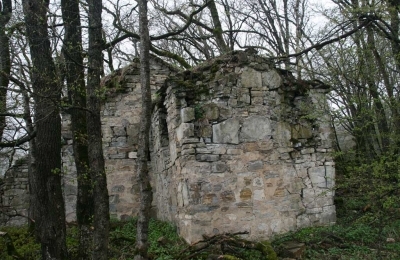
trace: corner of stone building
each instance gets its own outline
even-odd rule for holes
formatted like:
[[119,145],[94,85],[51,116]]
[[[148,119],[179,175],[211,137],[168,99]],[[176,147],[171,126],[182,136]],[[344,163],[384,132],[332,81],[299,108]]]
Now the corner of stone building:
[[324,89],[320,90],[310,82],[297,82],[289,72],[275,69],[262,58],[255,56],[242,57],[239,53],[219,58],[214,64],[210,62],[193,70],[177,76],[169,81],[164,102],[168,132],[169,156],[167,169],[154,173],[162,180],[155,196],[164,197],[157,206],[161,218],[171,220],[176,223],[182,236],[190,243],[201,238],[202,234],[214,234],[222,232],[249,231],[249,239],[265,238],[306,226],[331,224],[335,222],[335,208],[333,204],[334,187],[334,163],[331,156],[332,148],[330,137],[331,132]]

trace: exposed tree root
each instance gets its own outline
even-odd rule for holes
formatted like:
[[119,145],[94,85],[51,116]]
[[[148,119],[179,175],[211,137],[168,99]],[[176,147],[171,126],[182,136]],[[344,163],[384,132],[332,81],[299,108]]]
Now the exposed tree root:
[[[186,260],[193,259],[201,254],[204,254],[205,252],[210,253],[207,258],[210,260],[215,259],[238,260],[243,259],[242,249],[249,249],[258,251],[264,256],[266,260],[272,260],[277,259],[276,253],[274,251],[269,242],[252,242],[238,237],[238,235],[248,234],[248,232],[237,232],[235,233],[227,233],[215,235],[210,237],[203,235],[204,239],[192,244],[180,253],[179,260]],[[220,254],[215,254],[218,252]]]

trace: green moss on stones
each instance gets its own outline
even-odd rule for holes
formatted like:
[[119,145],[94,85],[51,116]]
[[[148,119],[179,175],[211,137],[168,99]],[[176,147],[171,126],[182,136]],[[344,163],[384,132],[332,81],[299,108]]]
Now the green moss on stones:
[[278,260],[277,254],[276,253],[271,245],[268,241],[261,241],[263,242],[258,242],[256,245],[256,249],[262,252],[265,256],[265,260]]
[[194,101],[200,101],[202,96],[206,96],[210,95],[210,93],[208,85],[204,84],[196,84],[199,80],[198,81],[196,77],[193,81],[193,79],[186,79],[186,80],[179,77],[173,77],[170,81],[175,85],[175,89],[177,94],[182,93],[185,95],[186,101],[188,102],[188,106],[196,102]]

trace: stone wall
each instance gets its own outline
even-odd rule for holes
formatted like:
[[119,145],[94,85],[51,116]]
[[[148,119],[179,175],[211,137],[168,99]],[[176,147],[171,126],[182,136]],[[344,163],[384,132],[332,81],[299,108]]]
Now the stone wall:
[[[210,235],[224,232],[249,231],[249,239],[268,238],[273,235],[308,226],[335,223],[334,188],[334,163],[331,156],[332,149],[330,120],[325,96],[328,90],[320,83],[297,80],[287,71],[275,69],[267,59],[241,51],[237,51],[206,63],[190,71],[180,72],[154,56],[151,61],[151,84],[154,106],[152,117],[151,144],[151,181],[154,193],[153,212],[158,218],[171,221],[176,224],[181,235],[189,242],[197,241],[204,234]],[[110,198],[110,215],[120,219],[125,219],[136,215],[139,208],[139,199],[136,169],[138,129],[140,124],[141,100],[139,64],[136,60],[131,65],[104,78],[103,83],[105,96],[102,114],[103,143]],[[68,115],[63,115],[63,136],[65,143],[62,151],[65,176],[63,180],[67,220],[75,220],[76,176],[72,153],[72,135],[70,131]]]
[[176,223],[182,236],[189,242],[194,242],[206,234],[210,235],[225,232],[248,231],[250,239],[267,238],[275,234],[282,233],[306,226],[331,224],[335,222],[335,207],[333,203],[334,165],[330,152],[332,152],[331,133],[325,95],[327,91],[323,86],[313,82],[296,81],[288,72],[275,70],[266,60],[256,56],[248,56],[240,51],[231,56],[226,56],[189,72],[181,74],[170,80],[168,86],[159,93],[163,96],[153,116],[153,153],[152,158],[156,187],[155,199],[158,217]]
[[[136,172],[137,144],[140,121],[141,105],[141,90],[140,85],[139,62],[135,61],[130,65],[104,78],[103,77],[104,102],[101,113],[102,119],[103,146],[110,201],[110,213],[112,217],[120,219],[128,218],[136,215],[139,207],[139,190]],[[64,179],[64,193],[66,201],[66,210],[67,220],[75,220],[76,192],[76,171],[73,159],[72,146],[72,134],[70,131],[70,119],[68,115],[63,115],[63,137],[66,141],[67,145],[63,146],[63,154],[64,172],[67,173]],[[151,69],[151,87],[153,94],[164,85],[166,79],[171,73],[175,73],[175,69],[156,57],[153,57],[150,63]]]
[[28,216],[29,195],[28,182],[28,168],[27,164],[24,159],[19,159],[13,167],[12,167],[5,173],[3,181],[0,185],[0,225],[18,226],[22,225],[27,224]]

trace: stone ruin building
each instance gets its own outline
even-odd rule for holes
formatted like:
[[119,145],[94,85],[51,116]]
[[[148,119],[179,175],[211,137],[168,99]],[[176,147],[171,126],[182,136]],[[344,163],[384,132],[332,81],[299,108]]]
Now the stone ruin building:
[[[204,233],[209,235],[226,232],[249,231],[248,239],[265,239],[277,234],[309,226],[335,223],[335,207],[333,203],[335,170],[332,155],[331,129],[326,94],[329,90],[324,84],[295,79],[290,72],[275,68],[268,59],[242,51],[236,51],[230,54],[220,57],[187,71],[180,71],[154,56],[151,61],[151,83],[154,107],[152,117],[151,142],[151,172],[153,192],[153,213],[157,218],[175,223],[182,237],[191,243],[201,238]],[[139,208],[139,191],[136,176],[137,143],[141,109],[139,62],[135,61],[130,65],[104,78],[103,82],[106,96],[102,111],[103,140],[110,199],[110,215],[120,219],[126,219],[136,215]],[[65,172],[64,185],[67,219],[73,222],[75,215],[76,185],[68,115],[64,115],[63,137],[66,142],[62,152]],[[25,167],[17,166],[6,174],[2,197],[3,204],[12,205],[13,197],[22,195],[26,185],[17,169],[26,172]],[[20,206],[17,210],[25,210]]]

